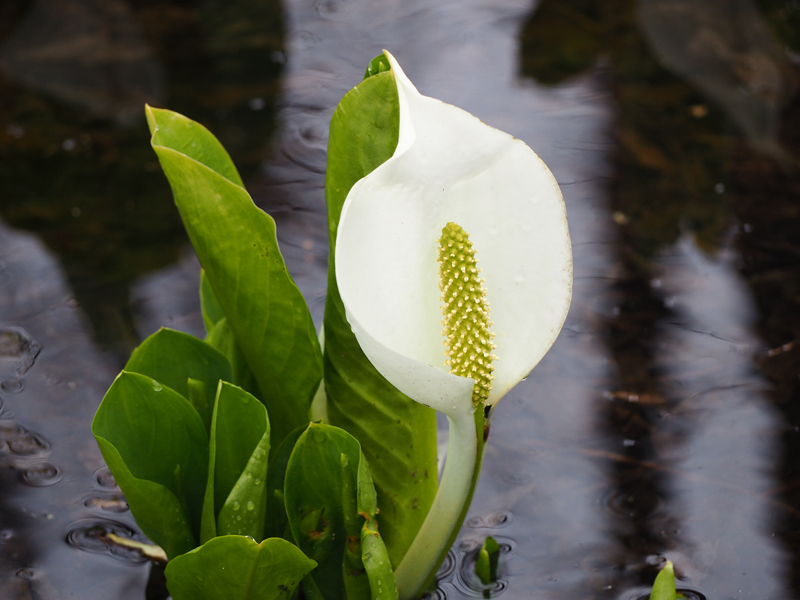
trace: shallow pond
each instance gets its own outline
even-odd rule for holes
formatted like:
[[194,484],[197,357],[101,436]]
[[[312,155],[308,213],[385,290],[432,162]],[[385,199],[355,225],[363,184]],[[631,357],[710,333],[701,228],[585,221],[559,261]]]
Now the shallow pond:
[[[136,343],[163,325],[203,335],[197,295],[198,269],[148,141],[142,103],[173,108],[207,124],[231,151],[257,204],[275,217],[284,255],[319,324],[322,317],[327,255],[323,189],[328,121],[336,104],[382,47],[393,51],[421,92],[451,102],[527,142],[552,169],[565,195],[574,249],[575,295],[565,328],[549,355],[496,409],[483,472],[469,517],[441,572],[436,597],[636,600],[643,596],[665,558],[675,562],[680,587],[690,598],[776,600],[800,597],[800,98],[800,3],[769,0],[461,0],[285,0],[4,0],[0,6],[0,597],[17,600],[166,598],[161,573],[135,553],[112,550],[101,540],[103,531],[142,539],[90,433],[90,422],[104,392]],[[476,549],[489,533],[503,545],[500,581],[486,590],[471,575]]]

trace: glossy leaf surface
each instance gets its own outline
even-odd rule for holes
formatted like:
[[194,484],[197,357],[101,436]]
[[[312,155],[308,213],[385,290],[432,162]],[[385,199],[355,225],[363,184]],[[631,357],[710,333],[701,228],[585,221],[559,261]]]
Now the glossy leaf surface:
[[677,593],[675,580],[674,567],[672,561],[667,561],[665,565],[658,574],[655,580],[650,596],[650,600],[676,600],[685,596]]
[[284,500],[284,492],[286,471],[290,457],[299,438],[308,427],[303,426],[290,433],[283,441],[280,447],[271,453],[271,460],[268,471],[267,480],[267,508],[265,524],[264,537],[282,537],[286,530],[288,523]]
[[299,290],[290,277],[278,247],[274,220],[256,206],[244,188],[226,152],[215,138],[201,125],[173,112],[147,107],[147,116],[152,135],[152,145],[170,182],[181,217],[216,298],[256,379],[273,424],[272,436],[275,447],[291,431],[305,422],[309,405],[322,375],[322,363],[318,340],[308,309]]
[[270,538],[258,544],[251,539],[241,536],[223,536],[212,539],[202,546],[169,562],[166,569],[167,586],[173,600],[289,600],[304,576],[314,568],[315,562],[307,558],[297,547],[282,539]]
[[270,425],[264,406],[249,393],[231,384],[221,382],[218,388],[213,417],[209,447],[209,472],[203,509],[203,532],[200,538],[205,541],[214,536],[231,534],[246,535],[258,540],[262,539],[266,504],[266,486],[269,451]]
[[105,460],[125,496],[133,514],[144,533],[164,549],[171,559],[195,547],[200,524],[201,506],[207,471],[208,443],[204,425],[199,415],[183,396],[147,376],[123,371],[108,390],[94,418],[92,429]]
[[[232,381],[232,372],[231,367],[224,355],[205,342],[188,334],[166,328],[162,328],[144,340],[140,346],[134,350],[125,367],[125,371],[146,375],[180,394],[194,405],[206,425],[207,430],[210,423],[218,381]],[[202,386],[195,386],[195,393],[190,393],[188,381],[189,377],[203,384],[204,396],[198,393]]]
[[491,537],[487,537],[479,552],[476,564],[476,573],[484,585],[489,585],[497,580],[497,570],[499,558],[499,545],[495,539]]
[[328,290],[324,322],[325,334],[325,385],[330,423],[348,431],[358,439],[369,462],[381,509],[380,524],[393,564],[397,564],[407,550],[424,519],[436,493],[436,416],[434,411],[413,401],[393,387],[372,365],[362,351],[347,321],[337,286],[333,259],[339,219],[346,196],[354,184],[392,156],[398,140],[399,110],[396,86],[391,72],[380,72],[367,78],[344,97],[334,114],[331,123],[326,181],[326,196],[330,244]]
[[378,530],[376,519],[372,518],[364,523],[361,534],[362,561],[370,584],[371,594],[371,600],[398,600],[398,592],[387,549]]
[[[377,507],[362,504],[371,496],[367,493],[357,493],[360,463],[365,462],[358,441],[342,429],[313,422],[297,441],[287,466],[284,496],[289,523],[293,537],[305,554],[320,564],[310,576],[326,600],[361,600],[366,595],[346,596],[343,574],[345,548],[348,543],[346,520],[357,519],[361,523],[364,518],[352,513],[354,508],[365,509],[366,514],[374,514]],[[358,577],[366,578],[366,572],[349,573],[348,590],[365,590],[369,588],[357,584]],[[344,463],[349,471],[349,482],[342,477]],[[352,496],[343,502],[343,489],[349,489]],[[356,546],[361,542],[356,538]]]
[[205,328],[208,334],[214,327],[225,315],[221,306],[214,293],[205,271],[201,269],[200,276],[199,294],[202,314]]
[[228,323],[227,318],[222,317],[214,326],[206,337],[206,342],[224,355],[230,363],[233,375],[232,382],[236,385],[246,390],[258,398],[262,397],[258,384],[236,339],[233,331]]

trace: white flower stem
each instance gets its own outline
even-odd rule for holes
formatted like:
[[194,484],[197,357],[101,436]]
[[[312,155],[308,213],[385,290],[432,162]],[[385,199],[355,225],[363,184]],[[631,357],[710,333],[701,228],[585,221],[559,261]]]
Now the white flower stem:
[[[483,452],[483,415],[464,410],[448,416],[449,428],[449,437],[445,468],[439,488],[429,512],[414,540],[395,571],[395,576],[400,600],[413,600],[420,597],[427,588],[452,544],[465,517],[477,480]],[[482,405],[477,411],[483,412]]]

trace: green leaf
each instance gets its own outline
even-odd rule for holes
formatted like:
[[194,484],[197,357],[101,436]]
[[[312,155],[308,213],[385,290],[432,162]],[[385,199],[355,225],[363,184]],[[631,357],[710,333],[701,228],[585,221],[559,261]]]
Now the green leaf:
[[370,583],[371,593],[371,600],[397,600],[399,596],[387,549],[381,536],[378,532],[377,522],[373,519],[364,522],[361,534],[362,561]]
[[[230,364],[223,355],[208,344],[188,334],[166,328],[162,328],[145,340],[135,349],[127,363],[124,370],[131,373],[138,373],[150,377],[181,395],[192,403],[206,426],[206,432],[210,424],[218,380],[231,381],[233,377]],[[197,383],[189,385],[188,378],[204,383],[204,388]]]
[[658,574],[655,580],[650,596],[650,600],[674,600],[684,597],[676,592],[675,576],[673,562],[667,561],[665,565]]
[[284,540],[273,538],[265,540],[259,544],[249,538],[241,536],[221,536],[211,540],[202,546],[169,562],[166,568],[167,587],[173,600],[287,600],[292,597],[297,585],[315,566],[315,562],[309,559],[295,546]]
[[494,538],[487,536],[483,545],[479,552],[478,558],[476,564],[476,573],[484,585],[489,585],[497,580],[497,571],[499,555],[499,545]]
[[326,183],[326,195],[330,244],[328,288],[324,321],[325,337],[324,371],[328,413],[331,424],[341,427],[357,438],[369,463],[381,510],[380,524],[393,565],[397,565],[416,535],[435,497],[437,486],[436,412],[417,403],[398,391],[379,374],[362,352],[347,322],[335,278],[334,255],[338,222],[346,196],[355,183],[391,157],[397,144],[399,108],[396,88],[392,72],[381,72],[367,78],[343,98],[331,120]]
[[[355,496],[360,463],[366,462],[356,439],[341,429],[327,425],[312,423],[298,440],[289,460],[286,472],[284,498],[292,535],[305,554],[318,562],[318,568],[310,575],[326,600],[359,600],[365,596],[347,596],[342,569],[350,564],[344,561],[348,542],[346,521],[356,518],[362,523],[364,518],[351,514],[357,503]],[[348,591],[361,589],[362,593],[368,588],[357,584],[357,577],[366,577],[365,573],[349,573]],[[348,488],[354,497],[343,503],[343,490]],[[346,459],[348,478],[343,480],[343,454]],[[373,514],[377,508],[370,506],[367,510]],[[356,537],[356,546],[361,541]],[[349,514],[345,517],[345,508]]]
[[207,333],[211,334],[211,331],[218,322],[225,317],[222,307],[214,294],[213,290],[204,270],[201,269],[200,276],[200,283],[199,292],[201,308],[204,324]]
[[207,471],[208,442],[202,420],[190,403],[181,395],[147,376],[122,371],[106,394],[93,420],[92,430],[105,460],[126,498],[137,523],[148,537],[163,548],[170,559],[195,547],[200,526],[201,506]]
[[368,600],[371,596],[369,578],[364,576],[366,572],[364,568],[361,545],[361,529],[364,518],[358,514],[357,499],[358,499],[356,475],[350,464],[346,454],[340,454],[342,484],[341,489],[343,518],[346,541],[344,548],[342,574],[345,591],[345,595],[348,600]]
[[249,392],[260,399],[262,395],[257,382],[236,339],[233,331],[228,323],[227,318],[222,317],[213,327],[206,337],[206,343],[217,349],[229,360],[233,373],[233,383]]
[[173,112],[147,107],[147,116],[152,135],[151,143],[170,182],[181,217],[216,298],[257,381],[272,422],[272,441],[275,448],[289,432],[307,421],[308,407],[322,376],[322,363],[318,340],[309,311],[299,290],[289,275],[278,247],[274,220],[256,206],[245,190],[227,154],[217,140],[201,125]]
[[273,452],[268,470],[267,485],[267,506],[264,537],[282,537],[288,524],[288,520],[284,500],[285,475],[288,463],[297,441],[308,426],[302,426],[290,433],[284,440],[279,448]]
[[220,382],[217,393],[211,430],[209,453],[209,471],[203,510],[203,529],[201,540],[205,541],[215,535],[237,534],[262,539],[266,506],[267,472],[269,452],[270,424],[264,406],[250,394],[240,388],[225,382]]
[[391,67],[388,60],[383,53],[372,59],[367,68],[363,79],[365,79],[383,72],[390,71]]

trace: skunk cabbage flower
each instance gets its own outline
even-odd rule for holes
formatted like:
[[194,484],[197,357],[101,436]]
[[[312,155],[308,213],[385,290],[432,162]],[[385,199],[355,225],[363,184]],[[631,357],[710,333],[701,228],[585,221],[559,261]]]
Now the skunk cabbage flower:
[[[338,229],[335,263],[339,289],[351,327],[367,357],[392,384],[414,399],[448,414],[457,405],[470,405],[475,381],[464,375],[475,366],[453,375],[444,349],[452,350],[441,307],[449,307],[448,322],[459,303],[488,306],[489,318],[473,308],[464,315],[473,329],[482,321],[495,336],[469,348],[482,357],[490,344],[493,370],[485,405],[492,406],[532,370],[553,343],[565,319],[571,296],[572,260],[564,203],[555,178],[537,155],[522,142],[483,123],[465,111],[419,93],[387,51],[397,85],[400,107],[399,141],[394,156],[352,187],[344,205]],[[440,286],[440,262],[449,267],[453,260],[477,261],[479,276],[459,280],[463,287],[453,307],[443,302]],[[469,236],[473,253],[443,251],[443,262],[439,260],[440,240],[448,223],[454,223]]]
[[394,156],[354,185],[346,198],[339,222],[335,258],[338,285],[348,321],[366,356],[386,379],[412,399],[447,414],[450,425],[448,456],[439,490],[423,526],[395,572],[401,599],[418,597],[446,551],[462,518],[476,480],[483,446],[476,436],[474,410],[493,406],[540,361],[555,340],[566,317],[571,295],[572,261],[565,207],[557,182],[542,160],[524,143],[485,124],[463,110],[420,94],[388,52],[384,52],[392,67],[400,102],[399,138]]

